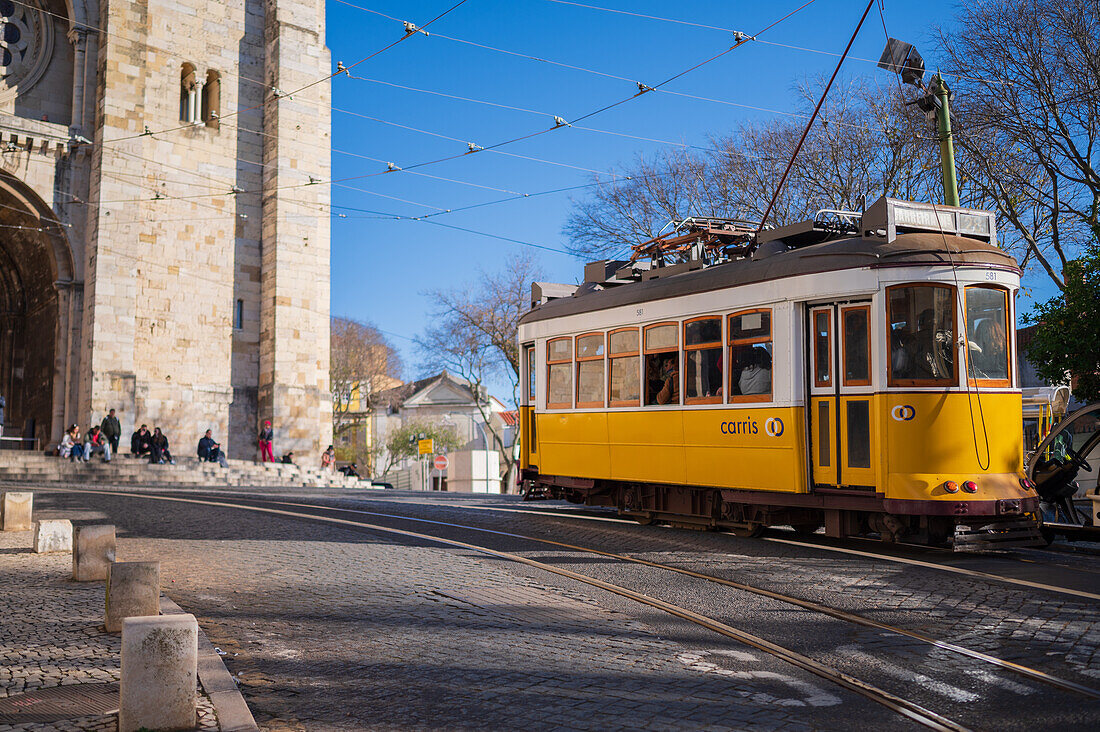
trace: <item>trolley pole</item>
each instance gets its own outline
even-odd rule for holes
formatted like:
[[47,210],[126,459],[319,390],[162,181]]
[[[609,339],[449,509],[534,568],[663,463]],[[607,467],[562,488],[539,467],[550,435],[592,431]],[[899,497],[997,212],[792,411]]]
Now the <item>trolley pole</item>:
[[940,75],[936,74],[932,80],[931,87],[939,102],[936,106],[937,127],[940,146],[941,168],[945,205],[956,207],[960,206],[955,166],[950,115],[950,89]]

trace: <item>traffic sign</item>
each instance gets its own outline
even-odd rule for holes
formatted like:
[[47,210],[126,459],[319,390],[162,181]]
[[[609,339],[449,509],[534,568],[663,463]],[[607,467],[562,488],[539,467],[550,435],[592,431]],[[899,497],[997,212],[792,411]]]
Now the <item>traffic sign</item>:
[[440,455],[434,458],[433,464],[435,468],[440,471],[443,471],[447,469],[449,463],[448,458],[444,455]]
[[434,453],[434,440],[430,438],[418,440],[418,455],[428,455]]

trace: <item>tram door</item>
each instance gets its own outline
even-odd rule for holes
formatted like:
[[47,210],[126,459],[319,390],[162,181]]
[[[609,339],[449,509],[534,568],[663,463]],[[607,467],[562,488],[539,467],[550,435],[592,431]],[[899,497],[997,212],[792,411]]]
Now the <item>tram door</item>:
[[809,395],[808,433],[814,487],[820,489],[841,488],[874,490],[876,483],[872,458],[877,448],[876,430],[873,422],[870,335],[870,301],[857,301],[810,307],[808,315],[808,375]]

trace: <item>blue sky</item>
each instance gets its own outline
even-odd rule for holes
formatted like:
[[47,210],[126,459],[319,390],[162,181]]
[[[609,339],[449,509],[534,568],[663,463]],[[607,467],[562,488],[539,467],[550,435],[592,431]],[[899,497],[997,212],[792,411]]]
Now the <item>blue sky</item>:
[[[840,53],[865,7],[865,0],[817,0],[754,41],[672,83],[667,89],[745,106],[741,107],[652,92],[580,123],[596,131],[564,128],[501,148],[509,156],[486,151],[410,171],[372,177],[332,187],[334,211],[348,217],[332,220],[332,314],[370,321],[383,330],[406,359],[406,379],[422,375],[410,339],[423,329],[429,310],[424,291],[464,285],[476,279],[479,270],[494,270],[521,245],[417,221],[378,218],[379,213],[413,217],[434,212],[433,221],[561,250],[561,228],[579,191],[532,197],[446,214],[449,209],[589,183],[593,171],[610,172],[663,145],[609,133],[696,144],[745,120],[773,116],[750,107],[792,112],[798,104],[794,88],[802,79],[832,72],[836,57],[770,44],[783,44]],[[387,162],[402,167],[464,152],[468,141],[483,146],[554,127],[553,115],[570,120],[637,92],[633,83],[480,48],[453,38],[655,84],[732,46],[731,29],[753,34],[800,5],[802,1],[740,2],[589,0],[589,4],[716,27],[704,28],[601,11],[552,0],[470,0],[419,34],[354,69],[357,79],[340,76],[333,80],[333,178],[337,179],[385,170]],[[402,25],[361,7],[422,25],[456,0],[349,0],[328,0],[328,44],[334,61],[350,65],[404,34]],[[954,2],[885,2],[885,19],[889,33],[929,50],[933,25],[950,25]],[[866,59],[877,60],[886,41],[877,9],[871,11],[842,73],[893,81]],[[535,250],[550,281],[573,282],[582,275],[583,263],[559,252]],[[455,95],[505,106],[495,106],[460,100]]]

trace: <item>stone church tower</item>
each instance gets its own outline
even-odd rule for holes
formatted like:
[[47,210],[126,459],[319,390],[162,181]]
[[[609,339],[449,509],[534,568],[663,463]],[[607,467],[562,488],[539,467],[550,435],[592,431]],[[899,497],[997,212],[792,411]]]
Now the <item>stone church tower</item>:
[[43,446],[57,442],[66,424],[98,422],[110,407],[117,408],[126,441],[135,424],[161,425],[178,456],[191,457],[201,432],[210,427],[235,459],[255,456],[257,425],[270,418],[276,429],[276,454],[292,449],[301,458],[319,453],[332,439],[329,375],[329,186],[330,170],[330,58],[325,44],[324,0],[0,0],[0,394],[7,398],[5,435],[35,436]]

